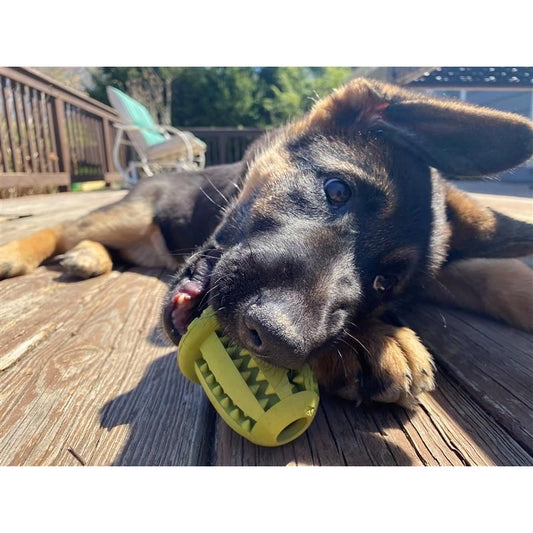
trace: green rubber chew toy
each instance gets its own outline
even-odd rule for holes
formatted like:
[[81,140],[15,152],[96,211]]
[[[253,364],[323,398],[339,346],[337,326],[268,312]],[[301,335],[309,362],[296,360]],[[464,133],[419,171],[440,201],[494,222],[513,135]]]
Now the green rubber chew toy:
[[207,308],[200,317],[192,321],[178,346],[178,364],[181,371],[189,380],[201,384],[210,401],[224,421],[236,432],[255,444],[265,446],[278,446],[288,443],[304,433],[313,421],[319,402],[318,385],[311,368],[307,365],[298,370],[288,370],[272,366],[251,356],[250,352],[241,348],[219,333],[219,325],[212,308]]

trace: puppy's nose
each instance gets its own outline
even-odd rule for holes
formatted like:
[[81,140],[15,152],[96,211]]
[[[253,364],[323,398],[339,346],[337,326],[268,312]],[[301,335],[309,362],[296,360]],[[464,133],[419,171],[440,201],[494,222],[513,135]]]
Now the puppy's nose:
[[260,356],[268,356],[268,360],[274,364],[290,368],[294,368],[300,366],[304,363],[306,355],[306,344],[298,329],[286,310],[280,305],[272,304],[250,305],[243,315],[239,333],[241,342],[247,349]]

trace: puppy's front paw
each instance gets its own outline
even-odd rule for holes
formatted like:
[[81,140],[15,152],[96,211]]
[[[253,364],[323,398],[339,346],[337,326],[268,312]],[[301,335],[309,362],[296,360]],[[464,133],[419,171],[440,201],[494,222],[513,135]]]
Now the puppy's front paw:
[[412,330],[404,327],[396,327],[377,320],[370,320],[346,338],[351,346],[343,345],[311,363],[321,386],[331,393],[359,404],[363,401],[371,401],[400,404],[406,407],[412,407],[417,404],[416,397],[423,392],[433,390],[435,386],[434,379],[434,366],[432,357]]
[[67,252],[58,257],[61,268],[68,274],[84,279],[100,275],[112,271],[112,261],[110,256],[104,246],[97,242],[84,240]]
[[364,396],[374,401],[389,403],[396,403],[408,407],[412,407],[417,404],[416,397],[423,392],[434,390],[435,386],[434,375],[434,365],[431,354],[426,349],[413,331],[404,327],[397,327],[377,321],[372,329],[376,333],[369,337],[368,331],[364,342],[366,349],[362,355],[368,371],[363,374],[362,386]]

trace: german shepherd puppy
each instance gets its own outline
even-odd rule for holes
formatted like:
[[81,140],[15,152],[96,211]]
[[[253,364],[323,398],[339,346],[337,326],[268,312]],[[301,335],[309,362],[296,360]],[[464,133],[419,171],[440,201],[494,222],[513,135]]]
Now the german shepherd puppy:
[[263,137],[251,146],[242,162],[193,172],[159,176],[143,181],[122,200],[68,224],[62,224],[0,247],[0,278],[28,273],[49,257],[59,254],[64,270],[83,278],[111,271],[112,263],[108,249],[118,251],[123,258],[140,266],[177,268],[184,253],[190,254],[176,274],[163,304],[163,322],[169,336],[176,344],[192,319],[208,304],[215,309],[223,328],[236,342],[272,364],[294,369],[310,361],[324,389],[357,402],[368,400],[413,405],[418,394],[434,388],[434,371],[431,356],[414,333],[391,319],[390,311],[412,298],[428,297],[500,318],[517,327],[533,330],[531,307],[532,270],[517,259],[493,259],[525,256],[533,252],[533,226],[483,207],[445,181],[445,176],[487,176],[520,164],[533,154],[533,124],[520,116],[430,97],[382,83],[358,78],[318,102],[306,116]]

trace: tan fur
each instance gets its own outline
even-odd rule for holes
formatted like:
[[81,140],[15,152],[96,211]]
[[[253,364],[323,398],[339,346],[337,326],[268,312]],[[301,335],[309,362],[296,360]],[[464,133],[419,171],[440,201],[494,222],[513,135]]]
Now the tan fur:
[[489,315],[503,320],[509,324],[522,329],[533,331],[533,270],[519,259],[485,259],[475,258],[453,262],[444,268],[440,273],[436,281],[431,282],[427,287],[427,296],[439,303],[450,305]]
[[301,128],[320,131],[328,130],[334,127],[335,117],[340,113],[346,113],[346,111],[355,113],[354,120],[372,121],[375,111],[384,100],[380,98],[372,91],[370,83],[366,80],[358,79],[338,89],[328,96],[315,104],[305,124],[301,124]]
[[83,279],[100,275],[111,272],[113,265],[112,260],[106,248],[101,244],[97,242],[88,240],[83,240],[66,253],[58,257],[62,268],[67,273]]
[[380,380],[382,384],[388,384],[384,391],[374,396],[372,400],[388,403],[398,403],[411,408],[415,403],[414,397],[424,391],[434,390],[433,364],[431,356],[413,331],[404,327],[396,327],[377,320],[366,325],[368,334],[363,335],[362,341],[369,353],[367,362],[371,369],[371,375]]
[[138,265],[151,268],[158,267],[165,267],[174,270],[178,267],[178,261],[170,256],[167,249],[161,232],[156,224],[151,224],[148,230],[143,237],[133,244],[121,249],[120,252],[122,257],[128,261]]
[[472,198],[466,194],[454,188],[448,188],[446,194],[446,199],[448,210],[452,216],[450,221],[451,229],[451,248],[459,251],[464,250],[470,246],[473,240],[489,240],[493,235],[496,229],[496,218],[493,212],[482,206]]
[[359,403],[363,400],[359,379],[363,370],[360,360],[364,360],[369,372],[363,375],[363,379],[373,379],[385,388],[371,396],[370,400],[387,403],[397,403],[409,408],[416,405],[415,397],[425,391],[431,391],[435,387],[432,357],[412,330],[408,328],[392,326],[377,319],[372,319],[363,323],[347,337],[351,347],[339,347],[338,351],[323,356],[311,363],[319,381],[324,387],[339,396]]
[[56,228],[40,231],[25,238],[8,243],[0,247],[0,277],[10,277],[29,273],[45,260],[59,251],[58,245],[59,233]]
[[146,202],[127,202],[129,203],[118,204],[109,209],[104,209],[92,212],[78,221],[65,223],[60,226],[60,237],[59,246],[62,252],[68,250],[83,240],[96,240],[107,246],[117,249],[124,248],[140,240],[151,232],[152,220],[153,215],[151,206]]
[[240,197],[242,201],[252,198],[257,191],[262,190],[265,186],[270,187],[275,185],[276,180],[282,177],[291,171],[289,156],[283,144],[281,138],[267,151],[260,153],[254,161],[253,169],[249,172],[240,194]]
[[178,264],[169,254],[160,231],[152,222],[153,215],[151,206],[148,201],[122,203],[92,212],[78,220],[66,222],[52,228],[41,231],[26,238],[12,242],[0,247],[0,277],[10,277],[28,273],[48,258],[61,253],[61,264],[68,273],[85,278],[111,271],[112,263],[105,246],[122,251],[125,257],[142,266],[175,268]]

